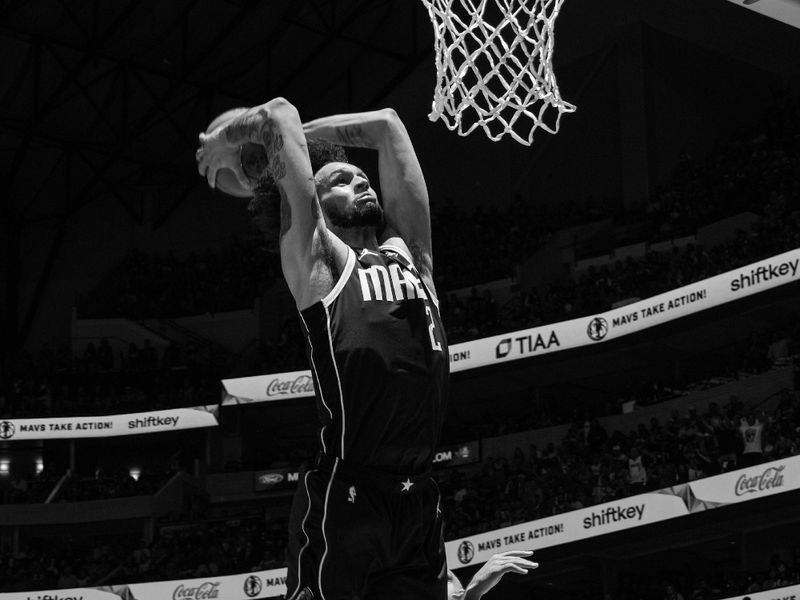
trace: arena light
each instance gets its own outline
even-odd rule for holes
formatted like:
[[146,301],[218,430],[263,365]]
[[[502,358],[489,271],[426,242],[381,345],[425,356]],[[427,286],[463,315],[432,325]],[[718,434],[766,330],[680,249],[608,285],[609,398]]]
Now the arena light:
[[36,474],[41,474],[44,468],[43,459],[41,458],[37,458],[36,461]]
[[132,467],[130,468],[129,469],[129,474],[137,483],[141,474],[141,469],[137,467]]
[[0,476],[4,476],[9,474],[10,470],[10,463],[8,459],[0,459]]

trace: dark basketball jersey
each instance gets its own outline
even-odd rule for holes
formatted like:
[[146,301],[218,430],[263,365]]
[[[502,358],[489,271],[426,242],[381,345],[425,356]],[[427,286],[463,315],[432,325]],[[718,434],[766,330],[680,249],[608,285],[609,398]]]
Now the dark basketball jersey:
[[417,474],[429,469],[440,434],[448,394],[449,364],[448,348],[436,302],[407,255],[399,248],[383,245],[379,252],[351,249],[341,277],[328,296],[300,312],[307,341],[307,352],[316,389],[317,407],[321,423],[320,440],[323,452],[346,461],[397,473]]

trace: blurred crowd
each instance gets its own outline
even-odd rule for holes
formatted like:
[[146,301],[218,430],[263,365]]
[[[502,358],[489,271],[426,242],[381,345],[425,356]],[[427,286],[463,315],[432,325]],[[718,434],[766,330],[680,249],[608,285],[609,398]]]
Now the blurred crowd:
[[79,317],[123,317],[135,319],[158,316],[163,318],[221,312],[252,307],[254,300],[281,274],[277,256],[267,251],[256,237],[236,238],[214,250],[208,248],[202,253],[178,257],[171,253],[148,254],[135,250],[126,256],[102,284],[79,303]]
[[110,499],[135,496],[152,496],[178,471],[174,466],[147,466],[132,474],[129,468],[98,469],[91,477],[68,472],[58,473],[48,464],[39,473],[30,474],[15,472],[9,476],[9,481],[0,486],[0,504],[51,503],[62,503]]
[[774,411],[750,412],[737,398],[722,406],[712,403],[704,413],[690,408],[684,415],[675,410],[665,423],[656,419],[629,431],[606,431],[595,418],[574,423],[561,443],[537,448],[535,432],[531,432],[531,444],[526,448],[516,448],[511,456],[487,456],[476,469],[446,471],[441,482],[448,520],[446,538],[452,539],[610,501],[648,491],[660,489],[748,466],[800,453],[800,394],[786,390]]
[[73,588],[153,581],[210,577],[283,567],[287,533],[284,519],[265,520],[263,514],[259,517],[246,517],[223,520],[199,520],[194,522],[161,526],[152,543],[123,532],[113,535],[83,535],[65,538],[38,538],[28,541],[16,556],[0,555],[0,592]]
[[687,562],[680,573],[671,573],[656,577],[630,574],[622,577],[618,592],[613,595],[613,600],[713,600],[737,597],[747,599],[747,595],[800,584],[800,545],[795,545],[791,551],[775,552],[770,555],[765,569],[749,570],[725,568],[717,565],[694,565]]
[[155,347],[146,339],[141,346],[130,342],[124,350],[116,355],[104,337],[96,343],[89,343],[81,353],[73,353],[66,344],[54,348],[47,344],[35,355],[21,351],[9,370],[0,377],[0,417],[7,418],[113,414],[219,403],[219,381],[222,369],[212,363],[207,350],[193,342],[182,344],[172,342],[162,350]]

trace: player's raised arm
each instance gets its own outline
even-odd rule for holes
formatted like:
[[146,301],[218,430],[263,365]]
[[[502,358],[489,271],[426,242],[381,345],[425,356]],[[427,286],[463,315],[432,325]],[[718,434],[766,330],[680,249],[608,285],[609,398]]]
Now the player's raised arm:
[[409,249],[416,266],[429,288],[433,290],[433,269],[430,214],[428,193],[421,167],[406,129],[396,112],[392,109],[382,109],[370,112],[335,115],[318,119],[305,123],[303,127],[307,137],[321,138],[346,146],[370,148],[379,151],[379,175],[386,227],[382,240],[398,236]]
[[301,309],[314,303],[329,291],[330,277],[319,277],[320,263],[347,252],[342,243],[329,233],[321,212],[301,121],[296,108],[283,98],[276,98],[262,105],[245,110],[207,134],[200,134],[202,146],[197,155],[199,171],[206,176],[211,186],[215,184],[218,170],[226,168],[234,172],[240,185],[252,191],[259,181],[244,174],[239,160],[240,148],[247,143],[263,145],[268,164],[263,174],[274,182],[281,196],[280,252],[284,275],[297,304]]

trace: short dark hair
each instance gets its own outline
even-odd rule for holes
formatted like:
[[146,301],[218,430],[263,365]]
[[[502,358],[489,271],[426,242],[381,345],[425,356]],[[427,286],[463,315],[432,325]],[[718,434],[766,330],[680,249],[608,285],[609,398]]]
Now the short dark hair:
[[[259,178],[254,188],[254,194],[248,206],[248,211],[255,225],[264,235],[268,250],[275,252],[279,251],[280,213],[280,195],[276,184],[272,177],[267,174]],[[343,147],[325,140],[313,139],[307,139],[307,146],[312,170],[314,174],[326,164],[333,162],[348,162],[348,157]]]

